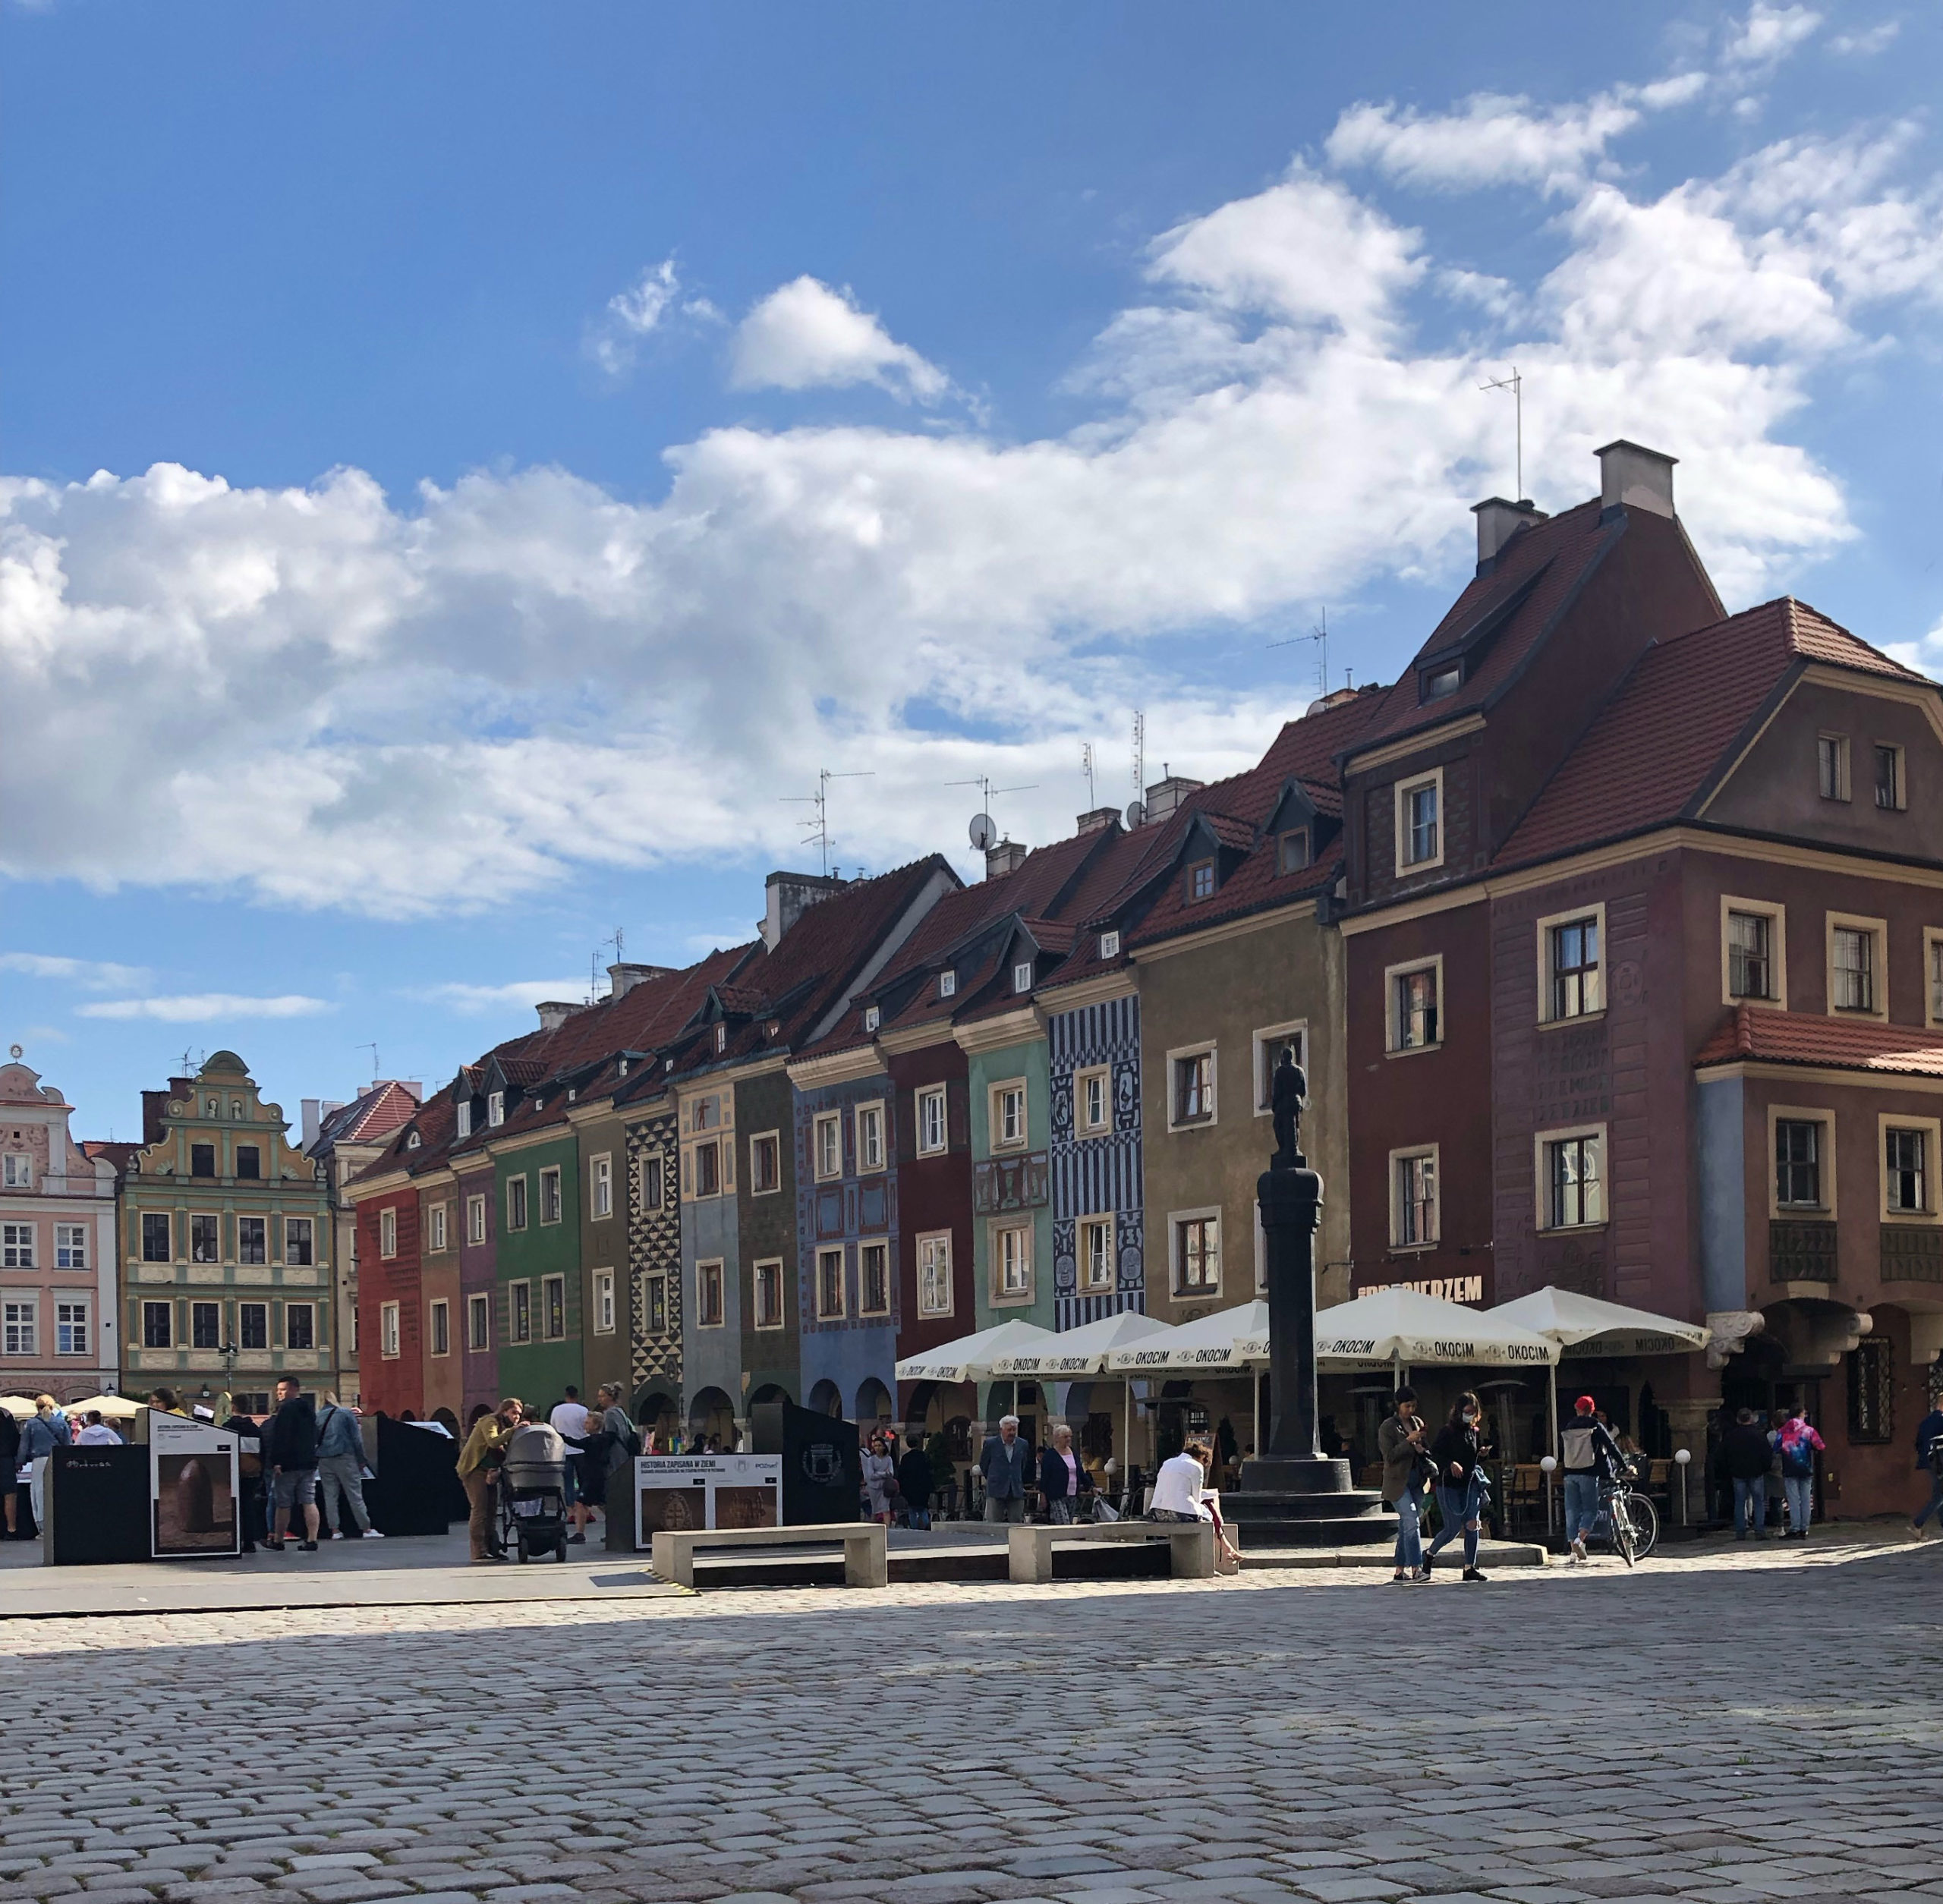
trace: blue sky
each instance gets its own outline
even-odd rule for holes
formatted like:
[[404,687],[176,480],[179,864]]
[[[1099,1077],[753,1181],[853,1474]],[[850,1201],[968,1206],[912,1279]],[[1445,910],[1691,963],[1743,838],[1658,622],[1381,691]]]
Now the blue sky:
[[1931,8],[1762,5],[1475,11],[1003,5],[968,8],[141,5],[0,5],[0,1031],[78,1103],[86,1135],[133,1130],[140,1089],[194,1053],[231,1045],[288,1108],[384,1072],[436,1080],[572,983],[619,927],[629,957],[679,961],[747,933],[768,867],[803,861],[798,799],[832,769],[836,859],[876,870],[937,848],[966,870],[967,777],[1033,784],[998,809],[1019,837],[1053,837],[1088,801],[1079,747],[1095,744],[1101,801],[1129,797],[1131,711],[1146,709],[1148,774],[1236,771],[1315,690],[1313,650],[1268,645],[1329,615],[1334,680],[1393,672],[1467,571],[1471,501],[1512,486],[1510,404],[1475,386],[1516,362],[1527,376],[1526,489],[1549,508],[1590,493],[1596,444],[1626,434],[1680,455],[1679,504],[1730,606],[1790,589],[1923,666],[1943,662],[1943,469],[1932,423],[1943,387],[1943,203],[1933,104],[1943,30]]

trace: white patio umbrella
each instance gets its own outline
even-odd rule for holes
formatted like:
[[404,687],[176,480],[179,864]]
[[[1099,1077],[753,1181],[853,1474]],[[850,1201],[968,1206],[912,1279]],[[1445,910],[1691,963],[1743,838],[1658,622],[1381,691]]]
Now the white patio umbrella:
[[[998,1357],[993,1364],[994,1374],[1017,1378],[1026,1375],[1065,1380],[1104,1371],[1110,1351],[1167,1332],[1167,1326],[1140,1311],[1125,1309],[1052,1337],[1050,1345],[1040,1345]],[[1123,1469],[1130,1452],[1131,1379],[1124,1382],[1123,1433],[1120,1459]]]
[[1014,1317],[990,1327],[905,1358],[896,1364],[895,1374],[898,1380],[931,1380],[948,1383],[991,1378],[997,1357],[1054,1345],[1059,1339],[1053,1333]]
[[1560,1351],[1556,1342],[1494,1311],[1482,1311],[1443,1301],[1398,1285],[1368,1291],[1353,1301],[1322,1311],[1315,1319],[1318,1358],[1335,1361],[1391,1363],[1393,1367],[1425,1365],[1544,1366],[1556,1363]]
[[[1258,1371],[1269,1356],[1268,1307],[1258,1299],[1154,1333],[1108,1352],[1105,1366],[1110,1371],[1126,1373]],[[1251,1374],[1255,1448],[1261,1448],[1258,1373]]]
[[[1625,1356],[1685,1353],[1705,1346],[1711,1339],[1710,1329],[1549,1286],[1497,1306],[1488,1314],[1545,1336],[1560,1345],[1561,1356]],[[1557,1378],[1555,1363],[1551,1372],[1548,1403],[1551,1448],[1556,1451],[1558,1436]]]

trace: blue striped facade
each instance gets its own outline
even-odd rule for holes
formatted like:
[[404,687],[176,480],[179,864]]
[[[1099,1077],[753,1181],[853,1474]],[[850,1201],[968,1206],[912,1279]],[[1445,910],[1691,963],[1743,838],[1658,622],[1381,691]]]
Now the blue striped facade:
[[[1145,1311],[1139,1002],[1131,994],[1047,1017],[1050,1075],[1050,1157],[1056,1328],[1063,1331],[1123,1310]],[[1116,1287],[1111,1293],[1079,1294],[1077,1257],[1078,1220],[1082,1216],[1105,1213],[1115,1217]],[[1075,1072],[1102,1065],[1111,1066],[1112,1128],[1109,1134],[1082,1138],[1075,1131],[1073,1084]]]

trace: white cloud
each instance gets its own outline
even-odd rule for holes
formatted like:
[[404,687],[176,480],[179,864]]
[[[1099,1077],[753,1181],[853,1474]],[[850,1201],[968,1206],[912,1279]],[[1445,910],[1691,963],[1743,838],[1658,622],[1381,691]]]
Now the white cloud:
[[174,1023],[201,1022],[238,1018],[279,1019],[312,1016],[335,1009],[326,1001],[297,994],[253,996],[224,993],[205,993],[103,1001],[77,1007],[77,1016],[107,1020],[151,1019]]
[[705,296],[682,296],[682,279],[672,256],[644,269],[634,285],[611,298],[599,319],[589,326],[583,345],[588,356],[610,377],[620,379],[632,368],[642,341],[679,316],[705,324],[720,321],[720,313]]
[[146,968],[109,962],[84,961],[70,957],[21,952],[0,953],[0,971],[13,972],[36,979],[69,982],[90,990],[118,990],[145,983],[149,976]]
[[918,352],[892,338],[877,317],[859,309],[848,288],[839,291],[805,274],[776,290],[755,304],[736,329],[731,349],[731,382],[738,389],[776,388],[791,391],[872,383],[903,399],[933,403],[949,392],[949,379]]
[[[1006,442],[975,429],[720,428],[667,450],[665,497],[632,502],[556,467],[476,473],[399,500],[353,469],[297,489],[241,489],[171,464],[78,483],[0,482],[0,874],[240,887],[267,902],[408,917],[509,902],[584,867],[644,869],[691,855],[798,855],[798,808],[820,766],[874,770],[835,795],[839,861],[882,866],[963,839],[963,779],[984,769],[1043,787],[1004,814],[1022,837],[1066,830],[1085,797],[1072,769],[1079,738],[1123,732],[1136,704],[1166,723],[1148,749],[1210,777],[1248,763],[1288,703],[1277,693],[1183,685],[1154,639],[1222,640],[1387,577],[1453,583],[1467,567],[1468,503],[1509,480],[1510,420],[1479,378],[1515,361],[1527,377],[1527,489],[1551,507],[1593,491],[1592,448],[1624,434],[1678,454],[1682,516],[1731,602],[1772,593],[1854,533],[1841,486],[1788,433],[1819,371],[1886,346],[1943,285],[1943,209],[1900,128],[1868,137],[1780,140],[1721,173],[1654,193],[1589,172],[1556,208],[1552,269],[1506,282],[1308,165],[1154,238],[1138,296],[1108,322],[1070,384],[1085,420],[1066,434]],[[841,376],[912,382],[915,359],[849,300],[808,279],[783,289],[814,321],[737,335],[749,376],[797,387]],[[1474,335],[1426,338],[1456,297]],[[1025,691],[994,697],[992,656]]]
[[[1342,114],[1324,144],[1327,158],[1339,168],[1368,167],[1400,183],[1421,188],[1467,190],[1494,184],[1521,184],[1550,190],[1568,190],[1605,151],[1612,140],[1639,123],[1642,110],[1635,96],[1617,91],[1566,106],[1535,109],[1523,96],[1475,94],[1451,113],[1424,115],[1387,104],[1360,103]],[[1661,93],[1652,103],[1674,103]]]
[[530,1009],[543,1002],[578,1002],[586,997],[587,980],[585,974],[575,978],[552,980],[516,981],[496,985],[457,983],[440,983],[414,995],[427,1002],[446,1005],[464,1015],[477,1015],[511,1006]]
[[1839,55],[1867,57],[1885,49],[1900,33],[1901,21],[1892,19],[1863,31],[1834,36],[1828,42],[1830,50]]
[[1820,27],[1823,16],[1804,5],[1776,6],[1757,0],[1745,17],[1731,30],[1723,48],[1723,59],[1730,68],[1770,68],[1797,51]]

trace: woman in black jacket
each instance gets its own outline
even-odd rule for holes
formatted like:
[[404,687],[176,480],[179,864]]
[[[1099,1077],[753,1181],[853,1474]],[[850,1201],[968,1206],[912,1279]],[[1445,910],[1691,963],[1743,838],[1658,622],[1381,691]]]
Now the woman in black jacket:
[[1062,1424],[1053,1430],[1050,1442],[1041,1456],[1039,1480],[1041,1491],[1047,1506],[1049,1519],[1057,1524],[1072,1524],[1081,1503],[1081,1496],[1091,1490],[1091,1478],[1073,1452],[1071,1428]]
[[1479,1440],[1482,1410],[1476,1395],[1467,1391],[1459,1398],[1445,1425],[1435,1437],[1431,1451],[1438,1474],[1436,1491],[1442,1525],[1425,1558],[1426,1575],[1434,1566],[1436,1554],[1462,1530],[1465,1556],[1464,1581],[1482,1581],[1486,1578],[1477,1568],[1484,1479],[1479,1468],[1480,1457],[1486,1450]]
[[933,1474],[921,1436],[912,1436],[896,1466],[896,1476],[905,1525],[924,1530],[931,1525],[931,1500],[933,1491]]

